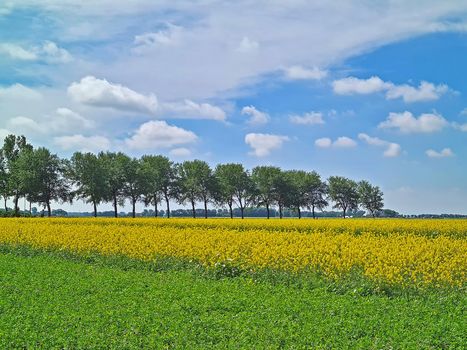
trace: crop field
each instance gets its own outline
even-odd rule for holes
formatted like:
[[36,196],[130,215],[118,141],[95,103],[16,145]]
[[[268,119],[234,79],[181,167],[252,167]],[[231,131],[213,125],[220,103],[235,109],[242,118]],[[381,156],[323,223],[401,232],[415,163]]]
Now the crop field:
[[7,348],[259,348],[355,348],[370,349],[413,348],[432,349],[447,348],[460,349],[465,347],[467,260],[467,220],[339,219],[301,220],[159,219],[36,219],[2,219],[0,234],[0,348]]

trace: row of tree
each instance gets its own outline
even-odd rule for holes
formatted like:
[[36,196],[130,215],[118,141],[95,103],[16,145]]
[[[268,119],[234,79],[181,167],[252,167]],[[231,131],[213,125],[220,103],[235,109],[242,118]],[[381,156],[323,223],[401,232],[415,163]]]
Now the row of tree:
[[227,207],[232,218],[234,207],[238,207],[242,218],[247,207],[264,207],[268,218],[272,208],[277,208],[281,219],[285,209],[296,211],[300,219],[302,208],[309,208],[315,217],[315,210],[322,210],[332,202],[334,208],[342,210],[344,218],[349,211],[357,210],[360,206],[373,216],[383,208],[383,194],[379,188],[366,181],[357,182],[341,176],[331,176],[327,181],[323,181],[318,173],[299,170],[284,171],[275,166],[257,166],[250,172],[240,163],[219,164],[213,170],[205,161],[197,160],[175,163],[160,155],[146,155],[139,158],[132,158],[120,152],[102,152],[98,154],[77,152],[69,159],[62,159],[45,148],[33,148],[23,136],[10,135],[5,138],[3,147],[0,151],[0,194],[4,199],[6,211],[8,199],[13,199],[15,213],[19,213],[18,202],[21,197],[32,203],[36,203],[44,207],[50,217],[52,201],[71,202],[75,199],[81,199],[92,205],[95,217],[99,205],[103,203],[112,203],[115,217],[118,217],[118,209],[128,199],[132,206],[132,217],[136,216],[136,203],[141,202],[154,208],[154,215],[158,216],[160,203],[165,203],[165,215],[170,218],[170,203],[189,204],[191,208],[193,217],[196,217],[196,203],[202,203],[204,207],[204,214],[207,218],[209,203],[221,207]]

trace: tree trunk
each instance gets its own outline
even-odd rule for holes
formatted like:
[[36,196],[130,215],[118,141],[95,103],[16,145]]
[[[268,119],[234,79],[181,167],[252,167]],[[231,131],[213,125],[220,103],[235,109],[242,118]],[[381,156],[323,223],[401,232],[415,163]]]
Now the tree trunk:
[[270,219],[270,211],[269,204],[266,204],[267,215],[267,219]]
[[4,197],[4,201],[5,211],[8,212],[7,201],[7,197]]
[[15,195],[14,200],[14,208],[15,216],[18,216],[19,214],[19,206],[18,208],[19,196],[17,195]]
[[136,216],[136,199],[134,198],[132,198],[132,217],[135,218]]
[[298,213],[298,218],[301,219],[301,212],[300,207],[297,207]]
[[95,217],[97,217],[97,206],[96,201],[93,201],[94,216]]
[[317,218],[315,216],[315,207],[313,204],[312,209],[312,213],[313,219]]
[[166,206],[167,214],[167,218],[170,218],[170,208],[169,199],[167,195],[165,193]]
[[195,203],[192,199],[191,203],[192,205],[192,214],[193,218],[196,218],[196,216]]
[[233,214],[232,203],[231,202],[227,205],[229,205],[230,217],[232,220],[233,218]]
[[343,217],[345,220],[346,216],[346,207],[344,207],[343,210]]
[[283,217],[282,204],[279,204],[279,209],[280,219],[284,218]]
[[29,214],[32,215],[32,202],[29,202]]
[[113,197],[113,199],[114,215],[116,219],[118,216],[118,207],[117,198],[115,194]]
[[241,219],[244,219],[244,209],[246,209],[242,206],[240,207],[241,213]]
[[47,201],[47,206],[48,216],[50,219],[51,215],[51,208],[50,203],[51,202]]
[[206,220],[208,217],[207,202],[206,198],[204,201],[205,218]]
[[155,195],[154,199],[155,197],[154,201],[155,215],[156,219],[158,216],[158,203]]

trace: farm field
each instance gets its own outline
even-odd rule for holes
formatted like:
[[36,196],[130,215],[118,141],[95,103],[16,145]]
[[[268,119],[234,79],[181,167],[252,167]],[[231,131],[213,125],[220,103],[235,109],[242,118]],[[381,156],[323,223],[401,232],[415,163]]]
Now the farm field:
[[0,234],[0,343],[1,348],[266,348],[290,348],[435,349],[444,348],[462,349],[465,345],[467,222],[462,220],[384,220],[352,219],[309,220],[151,219],[3,219]]

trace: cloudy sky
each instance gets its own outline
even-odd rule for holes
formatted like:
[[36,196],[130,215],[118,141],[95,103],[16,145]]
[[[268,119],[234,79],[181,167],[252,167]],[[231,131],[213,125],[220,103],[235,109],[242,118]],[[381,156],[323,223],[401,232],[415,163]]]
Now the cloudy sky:
[[35,145],[48,147],[62,156],[69,156],[75,151],[121,150],[135,156],[149,153],[164,154],[176,161],[198,158],[213,164],[224,162],[241,162],[250,168],[261,163],[317,171],[324,176],[337,175],[370,180],[385,191],[386,206],[404,213],[467,213],[467,64],[467,1],[455,1],[324,1],[249,1],[57,0],[2,0],[0,4],[0,138],[9,133],[25,134]]

